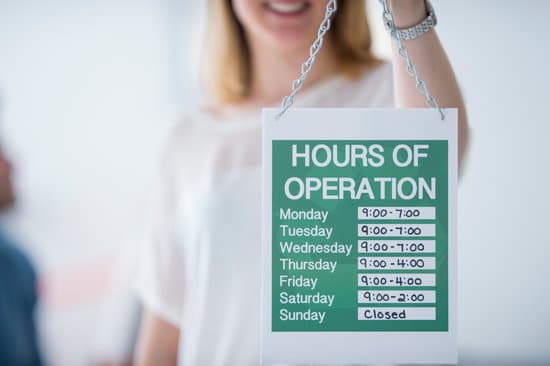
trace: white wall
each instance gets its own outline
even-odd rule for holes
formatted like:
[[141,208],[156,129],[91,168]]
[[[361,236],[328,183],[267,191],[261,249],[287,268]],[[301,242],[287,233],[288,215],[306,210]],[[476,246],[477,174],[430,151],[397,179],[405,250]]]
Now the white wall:
[[[178,0],[70,0],[0,0],[0,93],[3,98],[1,136],[17,167],[18,209],[3,221],[7,228],[24,242],[45,272],[81,274],[79,267],[111,257],[122,242],[129,242],[141,224],[141,203],[160,143],[170,124],[177,118],[178,112],[198,98],[196,72],[201,3]],[[550,12],[550,2],[539,0],[438,1],[433,1],[440,21],[438,30],[458,74],[466,98],[473,135],[468,164],[459,190],[459,304],[461,360],[463,364],[536,364],[550,361],[549,267],[550,246],[546,224],[550,220],[547,184],[550,160],[546,151],[550,130],[545,110],[550,82],[547,17]],[[61,297],[47,311],[45,330],[50,357],[57,365],[77,365],[89,361],[89,341],[73,335],[88,332],[98,315],[94,301],[72,303]],[[388,55],[387,37],[377,38],[377,49]],[[98,284],[81,284],[92,289]]]
[[550,52],[546,46],[550,43],[550,31],[546,25],[550,7],[547,1],[441,1],[437,1],[441,22],[440,33],[460,77],[467,102],[470,122],[473,129],[472,143],[467,170],[459,191],[460,338],[462,347],[469,354],[484,354],[514,363],[518,360],[544,360],[550,363],[550,300],[549,269],[550,243],[547,224],[550,219],[548,185],[550,162],[547,151],[550,134],[549,119],[546,111],[550,81]]
[[101,301],[107,290],[105,284],[113,270],[113,258],[123,244],[138,246],[133,240],[142,224],[145,196],[161,142],[184,104],[183,96],[192,77],[178,70],[190,71],[185,57],[175,59],[173,49],[186,47],[178,32],[181,23],[174,2],[153,0],[48,0],[0,0],[0,58],[1,138],[14,163],[18,200],[16,209],[3,218],[3,226],[28,249],[39,266],[44,281],[43,332],[48,359],[55,365],[75,365],[88,363]]

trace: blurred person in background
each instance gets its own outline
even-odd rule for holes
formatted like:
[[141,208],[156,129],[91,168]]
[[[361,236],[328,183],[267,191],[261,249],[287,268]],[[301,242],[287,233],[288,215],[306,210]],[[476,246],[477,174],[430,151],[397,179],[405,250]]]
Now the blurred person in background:
[[[278,106],[282,96],[288,95],[293,80],[297,77],[325,13],[326,0],[210,0],[204,76],[210,101],[187,115],[175,128],[167,144],[160,168],[158,196],[149,243],[144,248],[137,288],[145,309],[135,358],[138,365],[173,365],[177,363],[193,366],[258,365],[260,358],[260,332],[261,222],[260,188],[261,184],[261,107]],[[297,97],[296,105],[302,107],[425,107],[425,98],[416,89],[414,79],[408,76],[404,63],[394,51],[392,63],[380,61],[371,52],[371,40],[364,1],[338,1],[339,8],[303,89]],[[421,76],[428,84],[442,107],[457,107],[459,111],[459,156],[462,161],[467,139],[467,126],[465,106],[452,68],[435,31],[431,30],[415,39],[405,42]],[[425,0],[395,0],[390,2],[397,26],[404,29],[419,23],[429,15]]]
[[[30,261],[24,254],[8,237],[0,227],[0,366],[36,366],[41,365],[37,339],[35,319],[35,310],[37,303],[37,280],[35,271]],[[0,210],[4,211],[12,205],[15,199],[11,178],[11,164],[0,149]]]

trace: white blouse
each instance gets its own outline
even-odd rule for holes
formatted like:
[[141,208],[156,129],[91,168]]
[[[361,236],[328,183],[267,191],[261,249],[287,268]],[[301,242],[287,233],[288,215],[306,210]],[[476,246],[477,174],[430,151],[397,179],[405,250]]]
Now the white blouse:
[[[159,185],[152,214],[150,235],[141,255],[137,289],[145,306],[162,318],[179,327],[181,331],[180,341],[179,364],[187,366],[218,365],[239,366],[260,365],[260,345],[261,209],[260,205],[261,169],[261,111],[241,112],[223,119],[201,109],[190,114],[177,125],[171,135],[161,162]],[[393,107],[392,65],[387,63],[366,71],[355,81],[336,75],[305,90],[296,96],[295,107]]]

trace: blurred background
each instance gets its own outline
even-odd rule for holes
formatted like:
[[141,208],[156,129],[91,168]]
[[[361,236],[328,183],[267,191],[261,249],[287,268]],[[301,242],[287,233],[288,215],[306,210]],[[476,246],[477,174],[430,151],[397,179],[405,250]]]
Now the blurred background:
[[[16,196],[15,204],[0,216],[0,228],[29,255],[37,270],[39,287],[39,343],[47,365],[93,365],[129,361],[139,309],[131,290],[135,254],[142,236],[149,186],[161,145],[168,131],[184,111],[202,98],[197,75],[206,1],[162,0],[0,0],[0,146],[12,165],[12,179]],[[466,98],[473,139],[459,190],[459,324],[460,363],[466,365],[550,365],[550,243],[547,226],[550,221],[550,170],[548,102],[550,81],[550,30],[547,24],[550,2],[542,0],[471,0],[453,1],[433,0],[439,21],[437,29],[458,75]],[[374,0],[369,2],[371,23],[375,29],[375,50],[386,58],[390,53],[390,42],[382,27],[379,4]]]

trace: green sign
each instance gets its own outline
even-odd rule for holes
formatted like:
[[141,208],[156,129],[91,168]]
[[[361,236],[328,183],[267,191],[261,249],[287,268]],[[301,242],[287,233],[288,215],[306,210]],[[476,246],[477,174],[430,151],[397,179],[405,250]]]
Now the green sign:
[[447,142],[428,140],[407,141],[369,140],[274,140],[272,146],[272,331],[446,331],[448,327],[448,298],[447,279],[448,271]]

